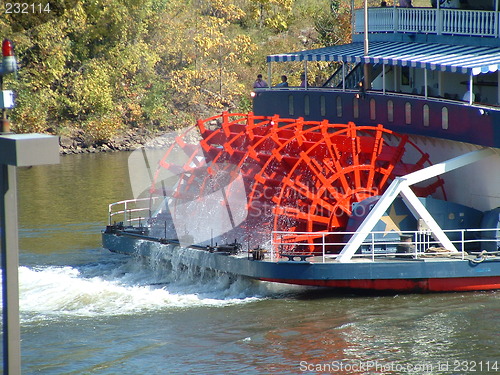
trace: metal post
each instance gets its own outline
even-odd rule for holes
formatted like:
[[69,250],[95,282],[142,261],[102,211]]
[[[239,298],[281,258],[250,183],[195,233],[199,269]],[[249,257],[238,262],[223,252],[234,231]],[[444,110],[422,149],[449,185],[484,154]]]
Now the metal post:
[[371,89],[370,69],[370,65],[367,60],[369,53],[368,24],[368,9],[367,0],[364,0],[364,60],[363,64],[364,76],[364,83],[363,83],[365,91]]
[[[345,72],[345,63],[346,62],[342,61],[342,90],[344,93],[346,88],[345,81],[346,77]],[[500,98],[500,95],[499,93],[499,98]],[[499,86],[500,88],[500,83]]]
[[469,105],[472,105],[473,103],[473,75],[471,71],[469,78],[469,86],[468,84],[469,90],[469,94],[470,92],[469,99]]
[[19,306],[18,269],[18,242],[17,219],[16,167],[10,165],[0,164],[0,220],[1,242],[3,319],[3,365],[5,374],[21,374],[20,337]]
[[436,31],[437,35],[441,35],[442,33],[442,12],[440,6],[440,2],[439,0],[435,3],[437,3],[436,16],[436,23],[437,29]]
[[308,87],[308,71],[307,60],[305,60],[304,63],[304,67],[305,83],[304,88],[307,89]]
[[368,9],[367,0],[364,0],[364,54],[365,58],[367,56],[369,52],[368,27]]
[[428,80],[427,71],[428,70],[424,69],[424,94],[426,99],[428,96]]
[[19,267],[17,198],[16,185],[16,167],[59,163],[58,142],[58,137],[39,134],[9,134],[0,136],[0,234],[2,281],[3,331],[3,355],[4,373],[8,375],[16,375],[21,373],[20,346],[19,301],[18,266]]
[[386,67],[385,62],[383,62],[382,80],[383,86],[383,91],[382,89],[384,96],[386,93],[386,71],[385,73]]
[[[11,375],[21,374],[20,322],[19,315],[19,280],[18,275],[19,261],[18,238],[17,189],[16,167],[59,163],[59,152],[58,137],[38,134],[26,134],[18,135],[10,133],[10,123],[7,116],[7,110],[4,105],[2,109],[0,128],[0,235],[2,282],[2,293],[3,353],[3,366],[4,374]],[[2,43],[2,63],[0,67],[0,92],[3,92],[3,75],[17,72],[17,64],[12,49],[12,43],[5,39]]]
[[322,237],[322,263],[325,263],[325,255],[326,251],[325,246],[325,235],[323,232]]
[[499,0],[495,0],[495,10],[494,29],[494,34],[495,38],[498,38],[499,36]]
[[[2,108],[1,112],[1,116],[0,133],[9,133],[10,131],[10,123],[7,116],[7,110],[6,108]],[[3,90],[3,75],[0,74],[0,94]]]
[[268,63],[268,79],[267,84],[268,82],[268,88],[271,88],[272,86],[272,63],[270,60]]
[[443,73],[440,69],[438,72],[438,96],[443,97]]
[[398,17],[399,17],[396,6],[396,1],[394,0],[393,7],[393,29],[394,33],[398,33],[399,23]]
[[371,247],[372,261],[376,260],[375,259],[375,250],[374,243],[375,243],[374,239],[374,235],[375,234],[371,233]]

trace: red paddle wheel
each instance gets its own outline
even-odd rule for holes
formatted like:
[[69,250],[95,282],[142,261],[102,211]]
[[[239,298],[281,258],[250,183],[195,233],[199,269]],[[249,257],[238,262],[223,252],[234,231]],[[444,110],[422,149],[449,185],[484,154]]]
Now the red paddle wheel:
[[[237,220],[229,214],[233,228],[239,227],[239,235],[244,232],[258,242],[269,238],[270,231],[305,232],[309,234],[290,234],[284,237],[287,242],[304,243],[300,250],[313,252],[312,244],[326,232],[344,230],[352,213],[352,204],[368,197],[382,194],[393,179],[430,165],[428,157],[404,135],[397,134],[381,126],[357,126],[353,123],[341,124],[274,117],[224,113],[219,116],[200,121],[175,139],[160,162],[152,192],[172,197],[182,204],[188,201],[195,202],[206,196],[222,190],[221,203],[230,211],[231,197],[243,193],[245,197],[246,211],[244,220]],[[426,196],[438,192],[444,199],[443,181],[438,177],[426,184],[414,188],[417,195]],[[176,175],[176,182],[169,190],[161,183],[171,175]],[[236,188],[223,189],[238,178],[242,182]]]

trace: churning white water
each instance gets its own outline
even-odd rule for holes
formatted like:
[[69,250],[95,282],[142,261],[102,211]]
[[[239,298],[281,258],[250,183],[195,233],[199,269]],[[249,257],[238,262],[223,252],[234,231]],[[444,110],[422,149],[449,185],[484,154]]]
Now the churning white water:
[[209,270],[191,269],[184,267],[173,268],[166,265],[153,269],[150,265],[138,259],[131,259],[120,264],[113,262],[97,263],[78,267],[64,266],[20,267],[19,271],[20,287],[20,307],[22,320],[27,321],[56,318],[58,316],[112,316],[169,309],[187,308],[203,306],[223,306],[253,302],[284,293],[288,287],[268,284]]

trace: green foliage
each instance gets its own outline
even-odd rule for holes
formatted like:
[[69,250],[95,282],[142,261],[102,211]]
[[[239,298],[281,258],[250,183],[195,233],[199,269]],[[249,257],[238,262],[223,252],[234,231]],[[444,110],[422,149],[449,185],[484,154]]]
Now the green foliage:
[[[20,67],[18,80],[6,79],[4,83],[18,92],[17,106],[12,114],[14,124],[18,132],[45,131],[64,133],[69,128],[79,128],[85,130],[89,142],[102,142],[125,127],[146,127],[154,129],[178,128],[192,124],[194,119],[212,115],[223,110],[251,110],[249,95],[256,74],[266,72],[265,55],[317,47],[346,40],[350,24],[347,0],[142,0],[57,0],[55,16],[25,20],[21,26],[13,17],[0,19],[0,34],[14,40]],[[302,67],[291,65],[274,74],[288,74],[291,84],[297,84]],[[321,77],[325,66],[311,66],[310,78]]]
[[88,145],[101,143],[108,140],[119,132],[123,127],[123,125],[120,117],[111,114],[106,116],[101,117],[97,116],[93,116],[83,123],[83,129],[85,133]]

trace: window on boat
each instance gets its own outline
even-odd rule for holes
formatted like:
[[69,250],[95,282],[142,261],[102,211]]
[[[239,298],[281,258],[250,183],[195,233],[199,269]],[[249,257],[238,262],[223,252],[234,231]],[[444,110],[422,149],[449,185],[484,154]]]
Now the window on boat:
[[411,112],[412,110],[411,103],[407,102],[405,104],[405,123],[408,125],[412,124],[411,123]]
[[371,120],[375,120],[376,118],[376,103],[374,98],[370,99],[370,118]]
[[423,107],[423,125],[427,127],[429,126],[429,107],[426,103]]
[[304,113],[305,115],[309,115],[310,113],[310,104],[309,95],[305,95],[304,100]]
[[355,97],[353,99],[353,117],[355,118],[359,118],[359,99]]
[[405,86],[409,86],[410,84],[410,67],[408,66],[402,66],[401,69],[401,84]]
[[394,121],[394,105],[392,100],[388,100],[387,103],[387,115],[389,123]]
[[443,107],[442,110],[442,128],[444,129],[448,129],[448,111],[447,107]]
[[326,106],[325,97],[322,95],[320,98],[320,106],[321,116],[325,117],[326,115]]
[[289,115],[294,115],[294,99],[292,95],[289,95],[288,98],[288,111]]
[[336,105],[337,117],[342,117],[342,100],[340,96],[337,96],[336,101]]

